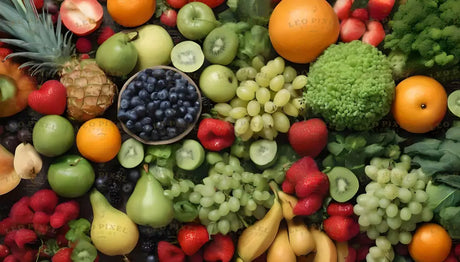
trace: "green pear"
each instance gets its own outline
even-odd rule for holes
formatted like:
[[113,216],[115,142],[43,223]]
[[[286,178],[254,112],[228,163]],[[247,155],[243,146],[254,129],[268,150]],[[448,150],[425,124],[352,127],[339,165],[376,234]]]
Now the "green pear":
[[138,54],[138,59],[137,64],[135,70],[140,71],[147,68],[159,65],[168,65],[170,62],[170,55],[171,51],[174,46],[173,40],[168,32],[162,27],[158,25],[149,24],[138,28],[136,30],[138,33],[138,37],[132,42],[137,50]]
[[136,65],[138,58],[138,53],[132,41],[138,36],[138,32],[120,32],[115,34],[109,38],[100,45],[96,53],[96,61],[99,67],[105,72],[109,75],[116,76],[126,76],[133,70]]
[[123,255],[129,254],[136,246],[139,239],[139,233],[137,225],[123,212],[111,206],[105,197],[98,191],[94,189],[89,196],[94,216],[90,233],[91,239],[97,250],[108,256]]
[[133,192],[126,203],[126,211],[128,216],[136,223],[140,225],[150,226],[156,228],[168,225],[174,217],[173,202],[164,195],[164,191],[161,185],[152,174],[145,170],[141,170],[141,176],[138,181]]

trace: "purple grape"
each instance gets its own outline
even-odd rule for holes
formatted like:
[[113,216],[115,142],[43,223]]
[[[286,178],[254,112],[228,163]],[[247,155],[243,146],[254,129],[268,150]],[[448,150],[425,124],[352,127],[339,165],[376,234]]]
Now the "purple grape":
[[17,134],[17,138],[18,138],[20,142],[31,142],[32,140],[32,132],[30,130],[26,128],[23,128],[19,130]]
[[13,153],[14,152],[15,152],[16,147],[21,143],[15,135],[8,135],[2,139],[1,144],[9,151]]
[[20,127],[19,122],[15,121],[16,120],[12,120],[10,121],[9,121],[5,127],[6,131],[12,133],[16,133],[19,129]]

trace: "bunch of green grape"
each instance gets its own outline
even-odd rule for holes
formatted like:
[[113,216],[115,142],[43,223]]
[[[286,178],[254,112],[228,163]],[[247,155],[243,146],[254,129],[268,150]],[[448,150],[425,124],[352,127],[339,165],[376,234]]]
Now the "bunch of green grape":
[[[398,162],[388,158],[373,158],[365,168],[366,175],[372,180],[365,188],[366,192],[358,196],[356,200],[357,204],[354,207],[354,213],[359,216],[358,223],[359,221],[361,231],[366,231],[369,238],[374,239],[380,239],[381,245],[385,247],[399,243],[408,244],[412,241],[412,233],[416,228],[416,224],[423,221],[427,222],[431,220],[433,216],[433,211],[427,205],[428,195],[425,190],[429,177],[420,169],[411,169],[411,158],[406,155],[402,155]],[[380,261],[387,249],[382,248],[378,245],[369,252],[370,261]]]
[[274,200],[274,196],[270,190],[269,185],[270,178],[264,175],[245,171],[237,157],[224,153],[222,157],[216,157],[216,153],[212,153],[216,158],[212,161],[212,166],[209,171],[208,176],[203,179],[202,183],[196,184],[188,196],[188,200],[192,203],[198,206],[198,216],[202,224],[207,226],[208,231],[210,234],[235,232],[244,227],[246,222],[251,220],[252,218],[261,219],[272,205]]
[[227,121],[234,123],[235,135],[246,141],[252,138],[261,137],[267,139],[272,140],[277,136],[278,132],[285,133],[289,130],[291,124],[289,117],[297,117],[305,108],[302,96],[303,89],[308,81],[306,75],[298,75],[296,70],[291,66],[286,66],[283,58],[279,57],[269,61],[265,64],[263,60],[260,56],[256,56],[252,61],[252,65],[248,67],[244,67],[237,70],[236,77],[240,82],[236,92],[236,97],[232,99],[229,103],[217,103],[214,107],[214,111]]

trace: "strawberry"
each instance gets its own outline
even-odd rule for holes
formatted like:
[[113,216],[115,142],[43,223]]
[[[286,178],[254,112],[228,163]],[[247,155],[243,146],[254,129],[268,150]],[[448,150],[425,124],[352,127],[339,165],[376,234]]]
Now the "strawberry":
[[198,250],[197,252],[190,256],[187,256],[187,262],[202,262],[204,261],[203,256],[203,249]]
[[455,255],[454,250],[451,250],[451,251],[447,257],[443,262],[458,262],[458,261]]
[[235,248],[232,238],[228,235],[217,234],[213,235],[211,241],[205,245],[204,250],[204,255],[203,257],[205,261],[213,261],[230,262],[234,254]]
[[68,247],[63,247],[65,248],[60,248],[54,255],[51,260],[53,262],[72,262],[71,256],[73,249]]
[[37,10],[41,10],[44,5],[44,0],[33,0],[33,3],[35,7]]
[[157,245],[157,250],[159,262],[185,262],[185,255],[182,249],[166,241],[159,241]]
[[318,194],[323,197],[329,190],[329,181],[327,175],[319,171],[310,173],[301,179],[296,182],[295,188],[296,196],[300,198],[306,197],[312,194]]
[[28,103],[31,108],[42,114],[52,115],[50,114],[60,115],[64,113],[66,106],[67,97],[67,93],[66,89],[63,84],[56,80],[48,80],[41,86],[39,90],[36,90],[30,93],[28,97]]
[[30,199],[30,197],[26,196],[24,196],[13,205],[10,210],[9,216],[13,221],[14,223],[23,225],[30,224],[31,224],[33,219],[33,215],[34,215],[32,211],[29,207]]
[[231,146],[235,140],[234,129],[232,124],[226,121],[218,119],[210,118],[204,118],[199,124],[197,136],[200,142],[203,146],[205,148],[212,151],[219,151]]
[[9,255],[2,260],[4,262],[21,262],[15,258],[14,255]]
[[288,139],[290,144],[297,154],[301,156],[309,156],[313,158],[319,155],[322,150],[324,149],[327,144],[328,138],[328,130],[326,125],[324,121],[318,118],[313,118],[307,120],[296,122],[292,124],[288,132]]
[[354,40],[358,40],[362,37],[366,30],[366,26],[364,22],[359,19],[350,17],[344,20],[342,20],[340,28],[340,37],[341,41],[346,42],[350,42]]
[[58,197],[56,193],[52,190],[50,189],[41,189],[33,194],[30,198],[30,202],[29,204],[30,206],[35,212],[40,211],[50,214],[54,211],[55,208],[58,203]]
[[324,230],[330,238],[336,241],[342,242],[343,241],[347,241],[351,239],[356,236],[359,232],[359,225],[356,220],[351,217],[339,216],[331,216],[323,221],[323,228]]
[[346,257],[344,262],[355,262],[357,257],[357,253],[356,249],[348,245],[348,253],[347,257]]
[[341,20],[348,18],[350,13],[353,2],[352,0],[336,0],[336,1],[333,6],[333,9],[340,21]]
[[384,39],[385,37],[385,33],[384,29],[382,25],[379,21],[369,21],[366,25],[367,29],[362,38],[362,42],[370,44],[374,46],[378,46]]
[[329,216],[352,216],[354,213],[353,208],[353,204],[349,203],[341,203],[331,202],[328,206],[326,211]]
[[37,240],[37,236],[35,232],[33,230],[27,229],[23,228],[25,229],[21,229],[17,230],[16,234],[15,234],[14,238],[16,245],[20,248],[24,248],[24,246],[25,244],[35,242],[33,241]]
[[318,171],[318,168],[316,163],[313,158],[309,157],[302,157],[291,165],[289,169],[286,172],[286,180],[294,184],[308,173],[316,171]]
[[368,21],[369,19],[369,14],[367,9],[365,8],[358,8],[352,11],[350,16],[354,18],[356,18],[364,22]]
[[92,49],[92,44],[90,40],[88,38],[84,37],[79,37],[76,42],[75,45],[77,52],[82,53],[87,53],[91,51]]
[[386,18],[391,12],[394,6],[395,2],[395,0],[369,0],[367,6],[369,12],[369,16],[374,19],[377,20],[382,20]]
[[4,60],[2,59],[4,58],[8,55],[14,52],[9,48],[4,47],[0,47],[0,60]]
[[207,230],[205,226],[197,223],[187,223],[180,228],[177,235],[177,239],[180,246],[186,255],[190,256],[197,252],[203,245],[209,241],[209,235]]
[[182,7],[190,1],[187,0],[166,0],[166,2],[169,6],[173,8],[178,9],[182,8]]
[[111,27],[107,26],[104,26],[106,27],[103,27],[97,39],[98,46],[99,45],[103,44],[102,43],[116,33],[114,31]]
[[295,190],[295,184],[287,180],[284,180],[282,183],[281,187],[283,192],[290,194],[294,194]]
[[2,244],[0,244],[0,260],[6,257],[10,254],[10,250],[9,249],[6,245]]
[[454,248],[454,252],[458,259],[459,258],[460,260],[460,243],[456,244]]
[[304,198],[299,199],[293,210],[293,211],[295,215],[299,215],[306,216],[311,215],[318,211],[321,208],[322,204],[323,198],[321,195],[317,194],[312,194]]
[[54,228],[59,228],[63,226],[72,220],[78,218],[80,210],[80,206],[78,202],[75,200],[69,200],[71,201],[64,202],[57,205],[54,212],[50,217],[50,225]]

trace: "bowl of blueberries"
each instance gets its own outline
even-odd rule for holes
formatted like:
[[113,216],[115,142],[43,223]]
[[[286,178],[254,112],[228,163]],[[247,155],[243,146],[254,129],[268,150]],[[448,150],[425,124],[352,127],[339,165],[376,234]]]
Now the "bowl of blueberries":
[[117,116],[124,131],[142,143],[151,145],[168,144],[173,143],[185,137],[194,127],[200,116],[202,108],[200,91],[192,79],[184,73],[173,67],[167,66],[155,66],[138,72],[127,80],[120,91],[118,99],[118,107]]

